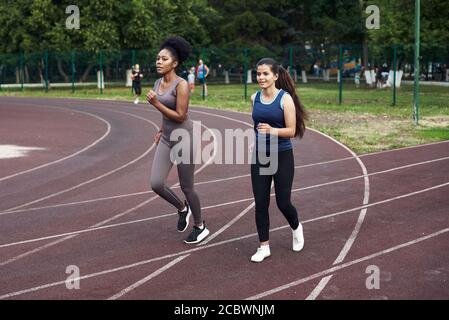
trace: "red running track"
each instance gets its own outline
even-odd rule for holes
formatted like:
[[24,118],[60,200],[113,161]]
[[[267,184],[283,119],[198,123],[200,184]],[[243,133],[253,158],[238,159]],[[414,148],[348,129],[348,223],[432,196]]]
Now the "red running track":
[[[205,220],[212,234],[203,244],[192,246],[181,242],[187,235],[176,232],[176,211],[149,189],[150,170],[155,148],[152,140],[160,122],[161,115],[143,104],[137,106],[124,102],[59,99],[0,98],[0,143],[43,148],[23,158],[0,159],[0,299],[7,299],[248,299],[447,299],[449,295],[449,197],[449,142],[445,142],[359,156],[329,137],[309,129],[301,141],[295,139],[294,146],[296,171],[292,197],[304,226],[305,247],[299,254],[291,251],[291,232],[271,197],[271,257],[259,265],[248,260],[258,245],[254,219],[254,210],[248,165],[228,165],[211,162],[197,165],[196,182]],[[247,129],[251,124],[251,116],[246,114],[192,107],[190,113],[192,119],[201,121],[204,130]],[[79,267],[79,289],[69,290],[66,286],[67,266]],[[367,289],[371,267],[379,274],[378,289]],[[176,169],[171,171],[168,184],[177,184]],[[212,139],[203,143],[203,147],[212,143]]]

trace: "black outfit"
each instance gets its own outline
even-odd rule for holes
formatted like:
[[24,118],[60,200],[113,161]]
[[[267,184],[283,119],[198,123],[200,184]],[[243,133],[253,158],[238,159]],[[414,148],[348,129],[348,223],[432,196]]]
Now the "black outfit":
[[295,172],[293,150],[289,150],[278,152],[278,171],[273,175],[259,175],[260,167],[267,167],[267,165],[261,165],[258,161],[251,165],[251,174],[252,186],[255,199],[255,213],[256,225],[258,232],[260,242],[264,242],[269,240],[269,226],[270,228],[269,214],[270,192],[272,179],[274,178],[274,185],[276,197],[276,202],[279,209],[284,215],[292,229],[296,230],[299,225],[298,214],[296,209],[291,202],[291,193],[293,180]]
[[133,69],[132,74],[134,78],[133,83],[133,88],[136,95],[141,95],[141,78],[143,77],[143,73],[140,71],[134,71]]
[[[296,230],[299,225],[298,214],[296,209],[291,202],[291,193],[293,180],[295,171],[294,164],[293,147],[289,138],[278,138],[273,150],[270,149],[270,145],[276,142],[271,139],[270,135],[264,136],[258,134],[257,125],[260,123],[267,123],[274,128],[286,128],[282,99],[286,92],[281,89],[271,103],[262,102],[262,95],[260,90],[255,97],[252,116],[254,121],[254,126],[256,137],[256,155],[255,160],[251,166],[251,176],[253,192],[255,200],[255,218],[260,242],[264,242],[269,240],[269,209],[271,184],[273,179],[276,197],[276,202],[279,209],[284,215],[292,229]],[[261,168],[267,167],[271,164],[261,164],[258,158],[259,152],[268,156],[272,152],[277,153],[277,170],[272,174],[263,174]],[[268,158],[261,162],[266,163]]]

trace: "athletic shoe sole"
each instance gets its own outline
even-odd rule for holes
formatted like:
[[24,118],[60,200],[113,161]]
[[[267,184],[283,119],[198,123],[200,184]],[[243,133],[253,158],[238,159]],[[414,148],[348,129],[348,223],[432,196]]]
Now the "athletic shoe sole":
[[191,210],[189,208],[189,211],[186,217],[186,222],[187,222],[185,227],[183,230],[179,230],[177,231],[181,233],[184,232],[186,230],[189,225],[189,221],[190,217],[192,214]]
[[184,243],[189,244],[195,244],[200,242],[206,238],[209,234],[210,233],[208,229],[205,229],[204,231],[200,233],[196,241],[193,241],[189,242],[186,240],[184,240]]
[[260,263],[271,257],[271,253],[270,255],[265,257],[264,259],[260,261],[256,261],[251,259],[249,260],[253,263]]

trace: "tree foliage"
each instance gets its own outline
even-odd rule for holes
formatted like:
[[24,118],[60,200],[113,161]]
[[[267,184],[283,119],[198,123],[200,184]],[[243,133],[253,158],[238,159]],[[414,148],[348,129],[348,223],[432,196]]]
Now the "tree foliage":
[[[175,34],[184,36],[196,47],[211,47],[233,48],[254,47],[268,49],[275,46],[300,45],[308,44],[314,46],[326,44],[353,43],[361,44],[366,40],[371,46],[378,47],[399,43],[404,44],[408,51],[414,44],[414,0],[379,0],[375,3],[380,7],[381,27],[378,31],[365,29],[366,7],[373,2],[366,0],[77,0],[76,4],[80,10],[80,30],[68,30],[64,24],[68,16],[64,8],[74,3],[69,0],[1,0],[0,5],[0,52],[30,52],[42,50],[68,51],[73,49],[95,51],[102,49],[131,49],[156,48],[163,38]],[[426,0],[422,2],[422,49],[430,51],[435,47],[447,47],[449,40],[449,22],[447,15],[449,4],[448,0]]]

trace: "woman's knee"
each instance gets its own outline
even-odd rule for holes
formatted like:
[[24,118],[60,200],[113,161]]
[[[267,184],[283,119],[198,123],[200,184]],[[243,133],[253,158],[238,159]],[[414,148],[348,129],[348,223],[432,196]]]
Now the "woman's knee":
[[255,211],[257,216],[263,216],[268,215],[269,207],[270,206],[265,203],[257,203],[256,201],[255,207]]
[[290,200],[277,200],[277,206],[281,212],[287,212],[294,211],[296,210],[292,204]]
[[157,179],[151,179],[150,182],[151,187],[153,191],[159,194],[164,190],[165,186],[165,182]]
[[187,185],[181,183],[180,185],[181,191],[185,194],[191,194],[195,193],[193,186]]

